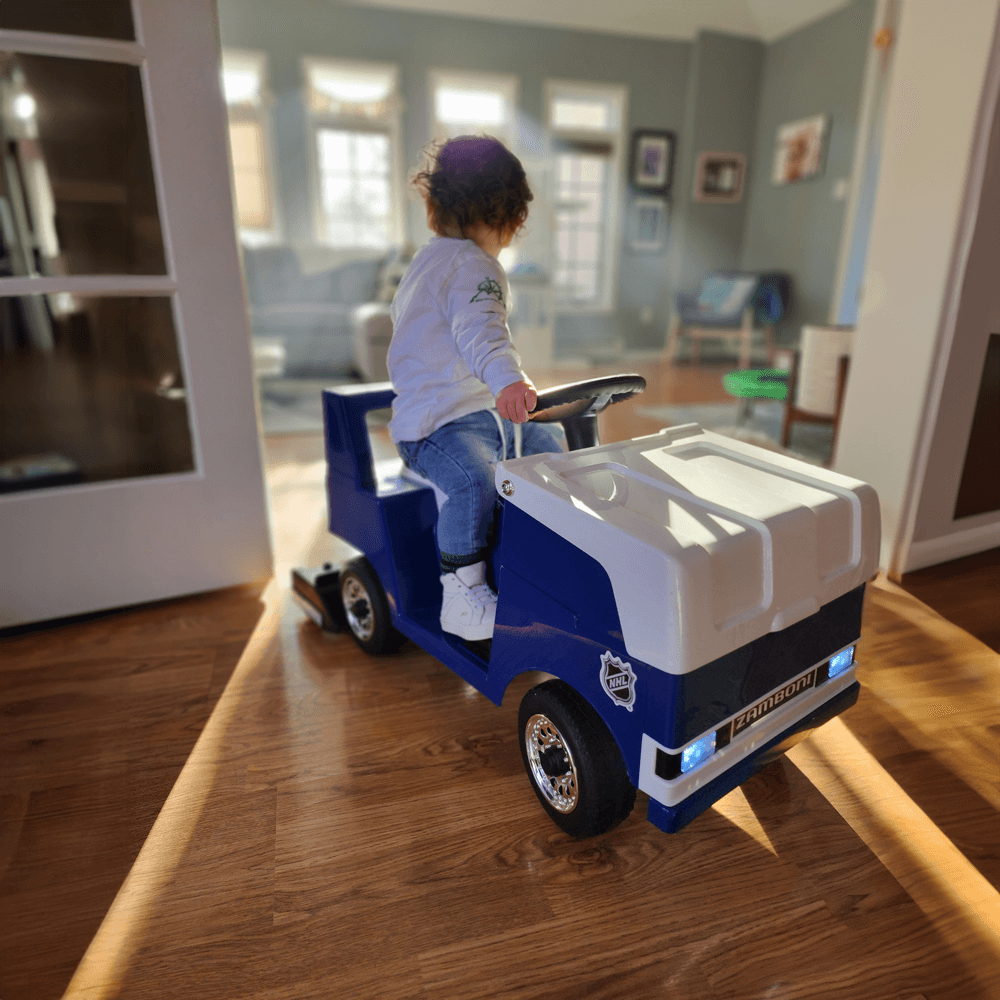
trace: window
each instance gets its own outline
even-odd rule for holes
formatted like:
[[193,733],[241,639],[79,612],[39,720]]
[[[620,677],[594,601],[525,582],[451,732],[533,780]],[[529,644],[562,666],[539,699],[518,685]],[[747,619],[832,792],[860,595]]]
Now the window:
[[320,241],[334,247],[349,249],[383,249],[401,238],[401,204],[399,150],[399,109],[396,68],[389,65],[306,59],[304,65],[307,87],[307,101],[312,121],[314,169],[317,198],[317,228]]
[[432,97],[432,129],[435,140],[466,134],[488,134],[500,139],[509,148],[513,148],[517,101],[517,77],[511,76],[432,70],[430,76],[430,89]]
[[562,308],[606,311],[614,306],[620,236],[619,196],[626,96],[626,88],[546,81],[547,122],[553,140],[555,220],[554,249],[556,299]]
[[272,238],[277,228],[275,211],[267,114],[268,99],[266,73],[266,56],[262,53],[228,50],[223,52],[223,85],[229,116],[230,147],[236,200],[237,217],[242,239],[251,241]]

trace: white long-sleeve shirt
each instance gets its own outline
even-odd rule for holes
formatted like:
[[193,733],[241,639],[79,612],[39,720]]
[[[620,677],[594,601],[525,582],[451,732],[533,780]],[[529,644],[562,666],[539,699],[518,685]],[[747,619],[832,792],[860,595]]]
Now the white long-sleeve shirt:
[[495,396],[508,385],[526,379],[508,329],[509,288],[505,272],[497,260],[469,240],[433,236],[417,253],[399,284],[391,309],[393,333],[387,356],[388,371],[396,393],[389,429],[394,442],[420,440],[441,426],[466,414],[495,407]]

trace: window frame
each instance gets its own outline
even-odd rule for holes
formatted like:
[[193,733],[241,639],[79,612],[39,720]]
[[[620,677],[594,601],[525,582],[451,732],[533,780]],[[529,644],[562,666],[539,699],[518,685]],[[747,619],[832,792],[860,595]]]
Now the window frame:
[[[256,246],[280,242],[283,230],[281,207],[277,194],[276,158],[273,143],[273,131],[271,125],[271,111],[273,102],[269,84],[268,57],[264,51],[225,47],[222,51],[220,70],[225,73],[227,59],[256,65],[259,76],[259,101],[256,106],[246,103],[225,104],[227,114],[230,160],[233,171],[233,195],[237,233],[242,244]],[[261,134],[263,189],[270,210],[271,222],[269,227],[246,226],[241,223],[236,193],[235,166],[232,149],[231,129],[233,124],[256,124]]]
[[[334,251],[364,257],[378,257],[405,240],[405,216],[401,130],[400,73],[397,64],[304,55],[301,59],[302,92],[309,136],[309,164],[314,238],[319,245]],[[321,129],[387,135],[389,142],[390,217],[388,227],[388,244],[383,248],[368,246],[341,246],[331,242],[327,235],[327,220],[322,202],[318,136]],[[340,69],[385,73],[390,77],[391,83],[385,112],[378,117],[344,111],[326,112],[314,110],[309,99],[312,83],[311,71],[312,67],[336,67]]]
[[520,80],[517,75],[479,72],[475,71],[431,68],[428,72],[429,116],[433,141],[439,141],[451,136],[451,130],[437,116],[437,92],[441,87],[454,86],[458,89],[493,91],[500,93],[506,103],[507,119],[503,126],[497,129],[471,122],[458,124],[474,127],[474,132],[492,135],[504,143],[514,153],[517,140],[517,122],[520,92]]
[[[628,104],[628,87],[622,84],[560,79],[545,79],[543,83],[543,103],[546,133],[549,138],[552,160],[553,235],[552,239],[554,303],[557,314],[611,314],[617,307],[620,263],[622,248],[622,208],[625,165]],[[605,207],[605,243],[601,260],[605,277],[604,285],[595,301],[584,301],[561,298],[554,276],[559,267],[558,244],[558,159],[560,142],[590,144],[596,141],[609,142],[613,150],[608,157],[607,200]],[[609,102],[617,111],[617,121],[607,128],[557,127],[552,124],[554,102],[560,97],[576,97]]]

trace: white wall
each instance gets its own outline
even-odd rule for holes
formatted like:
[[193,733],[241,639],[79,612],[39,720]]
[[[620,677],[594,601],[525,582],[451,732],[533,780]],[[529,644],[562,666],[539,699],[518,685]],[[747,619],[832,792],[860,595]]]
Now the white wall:
[[[878,491],[882,508],[882,566],[895,576],[913,567],[907,563],[918,502],[927,472],[927,456],[940,406],[948,404],[941,394],[973,220],[967,195],[977,152],[984,153],[983,91],[999,7],[998,0],[963,0],[958,4],[935,0],[907,0],[902,6],[887,109],[882,159],[862,301],[836,461],[837,470],[870,482]],[[940,552],[942,560],[968,552]],[[979,549],[999,544],[987,536]]]
[[[1000,510],[995,497],[1000,482],[1000,408],[988,393],[980,400],[985,372],[991,340],[1000,340],[1000,130],[1000,51],[996,52],[986,92],[994,101],[974,229],[969,245],[941,397],[929,448],[918,507],[906,558],[907,570],[941,561],[938,555],[964,554],[981,549],[983,540],[1000,546]],[[972,429],[977,416],[993,423],[979,431],[975,456],[970,455]],[[962,516],[955,517],[961,492],[964,496]]]

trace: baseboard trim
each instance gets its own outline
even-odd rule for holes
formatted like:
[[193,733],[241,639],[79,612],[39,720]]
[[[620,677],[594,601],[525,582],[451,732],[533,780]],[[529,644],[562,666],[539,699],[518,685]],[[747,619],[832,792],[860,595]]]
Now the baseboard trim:
[[1000,522],[993,522],[932,539],[911,542],[907,555],[904,573],[910,572],[948,561],[979,553],[1000,546]]

